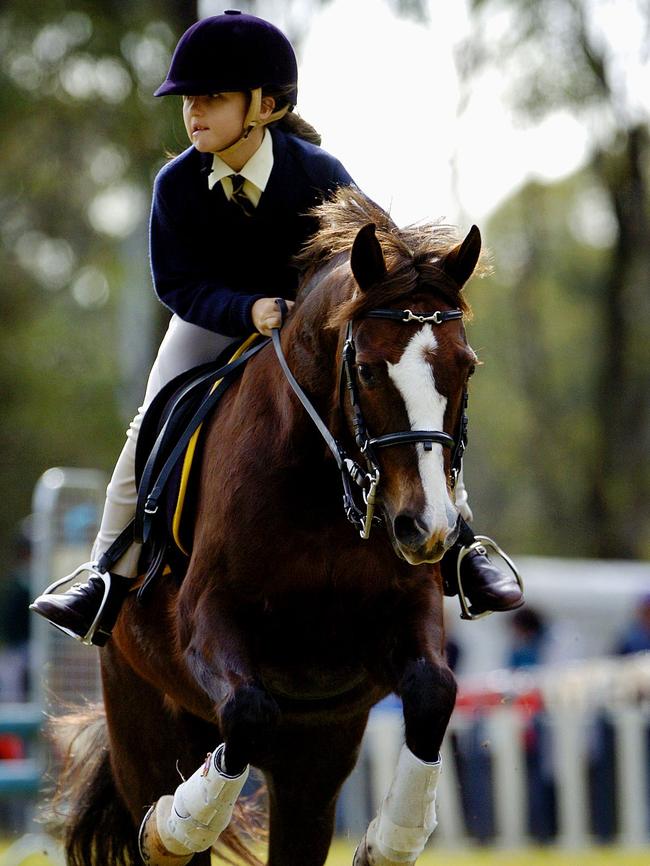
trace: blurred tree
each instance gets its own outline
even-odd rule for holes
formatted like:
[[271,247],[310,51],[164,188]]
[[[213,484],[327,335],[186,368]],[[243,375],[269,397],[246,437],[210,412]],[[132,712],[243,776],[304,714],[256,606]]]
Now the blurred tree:
[[[53,463],[110,467],[119,447],[124,422],[117,410],[115,384],[123,381],[122,372],[141,390],[149,344],[146,320],[156,308],[149,285],[144,234],[152,175],[164,159],[164,148],[178,148],[182,140],[174,107],[150,95],[165,73],[175,35],[192,22],[191,4],[149,0],[138,3],[52,0],[42,3],[8,0],[0,10],[0,110],[3,150],[0,180],[0,270],[2,274],[0,368],[3,410],[0,422],[0,483],[5,493],[0,504],[0,552],[6,553],[16,519],[29,512],[31,492],[38,475]],[[147,312],[138,316],[142,329],[129,332],[131,346],[143,344],[126,370],[119,368],[124,303]],[[128,246],[136,232],[141,241],[136,264]],[[131,412],[139,396],[129,399]]]
[[[521,116],[536,119],[562,107],[580,116],[591,132],[590,174],[598,196],[606,203],[615,229],[607,254],[600,257],[600,272],[588,282],[596,315],[591,336],[598,346],[594,369],[578,385],[591,394],[593,450],[576,453],[563,478],[553,480],[553,465],[544,460],[536,487],[547,503],[539,517],[561,527],[561,515],[552,504],[562,500],[561,486],[569,484],[588,452],[591,460],[589,490],[585,490],[584,514],[593,537],[592,553],[610,557],[632,557],[647,553],[650,543],[647,509],[650,467],[647,457],[650,446],[650,354],[647,330],[650,319],[650,297],[647,287],[650,270],[648,171],[650,144],[645,94],[638,90],[640,70],[647,61],[647,39],[650,32],[650,6],[634,0],[616,3],[599,0],[471,0],[473,32],[457,56],[466,83],[488,68],[497,69],[511,84],[512,103]],[[547,451],[543,443],[551,438],[557,446],[561,407],[555,406],[544,374],[552,360],[544,345],[552,329],[562,328],[562,321],[545,322],[550,301],[544,277],[550,251],[538,197],[532,188],[518,201],[523,210],[515,241],[523,263],[517,291],[518,326],[524,329],[524,344],[516,359],[525,388],[521,398],[538,407],[537,447],[530,451],[530,461]],[[577,359],[566,345],[563,358],[570,369]]]
[[470,446],[467,458],[467,477],[479,529],[484,526],[515,551],[553,555],[595,555],[595,539],[587,508],[597,452],[594,420],[596,389],[595,375],[603,345],[600,336],[601,273],[609,254],[612,226],[604,221],[598,235],[590,229],[597,216],[606,221],[608,212],[588,170],[582,170],[559,184],[530,183],[504,203],[487,223],[484,233],[495,263],[494,275],[483,283],[473,283],[469,290],[477,315],[469,327],[470,341],[484,363],[472,381],[470,404]]

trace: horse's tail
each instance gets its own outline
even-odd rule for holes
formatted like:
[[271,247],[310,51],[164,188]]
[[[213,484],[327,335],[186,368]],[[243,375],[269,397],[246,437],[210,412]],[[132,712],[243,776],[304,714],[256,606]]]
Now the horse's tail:
[[[230,864],[242,863],[248,866],[264,866],[264,861],[260,860],[249,846],[249,842],[256,846],[268,840],[268,820],[267,811],[263,802],[266,794],[265,786],[261,786],[256,793],[249,796],[239,798],[235,805],[232,821],[220,836],[214,849],[221,859]],[[233,861],[229,855],[234,855],[237,859]]]
[[51,833],[62,841],[67,857],[67,866],[132,866],[140,861],[137,842],[137,833],[134,828],[132,818],[115,785],[110,762],[106,721],[103,707],[98,705],[76,713],[54,719],[51,724],[52,737],[63,759],[55,790],[47,808],[44,819]]
[[[43,808],[42,819],[50,833],[63,843],[68,866],[132,866],[141,861],[137,837],[132,818],[116,787],[111,767],[104,707],[100,704],[50,720],[50,735],[62,764],[53,794]],[[263,866],[262,862],[249,847],[249,842],[256,843],[263,841],[266,835],[266,810],[260,805],[260,796],[241,798],[236,804],[232,822],[221,835],[218,841],[219,852],[225,861],[233,863],[228,854],[233,855],[248,866]]]

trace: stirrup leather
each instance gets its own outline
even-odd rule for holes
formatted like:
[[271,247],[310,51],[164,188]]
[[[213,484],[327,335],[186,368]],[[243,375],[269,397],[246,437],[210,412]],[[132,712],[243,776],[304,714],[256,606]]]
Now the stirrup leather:
[[456,566],[456,571],[458,590],[458,595],[461,607],[461,613],[460,618],[466,620],[478,620],[494,612],[489,610],[474,614],[465,595],[461,573],[461,565],[465,557],[473,551],[486,552],[486,548],[490,549],[502,559],[513,573],[521,591],[524,591],[523,580],[514,562],[500,547],[493,539],[483,535],[476,535],[474,541],[469,545],[462,547],[458,555]]
[[68,575],[55,581],[44,590],[42,595],[56,594],[58,588],[74,580],[81,572],[89,572],[94,576],[101,578],[104,584],[104,594],[98,611],[91,625],[85,635],[79,636],[71,630],[50,621],[55,628],[83,644],[89,646],[94,646],[93,639],[100,624],[109,595],[111,583],[111,577],[109,572],[100,572],[97,562],[89,561],[81,565]]

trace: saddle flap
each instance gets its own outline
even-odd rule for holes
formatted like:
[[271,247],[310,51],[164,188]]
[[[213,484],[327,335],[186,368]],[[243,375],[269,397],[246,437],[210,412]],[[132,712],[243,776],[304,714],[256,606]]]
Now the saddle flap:
[[[201,461],[195,459],[200,452],[201,430],[205,419],[214,407],[234,377],[231,367],[237,359],[240,368],[250,354],[245,351],[260,335],[255,334],[237,344],[231,345],[213,362],[192,368],[169,382],[152,401],[143,419],[136,450],[136,478],[138,486],[138,502],[136,518],[136,539],[147,518],[147,527],[153,531],[154,538],[147,537],[154,547],[171,547],[188,557],[191,549],[192,509],[188,506],[197,499],[191,493],[195,466]],[[148,502],[155,491],[155,520],[149,519]]]

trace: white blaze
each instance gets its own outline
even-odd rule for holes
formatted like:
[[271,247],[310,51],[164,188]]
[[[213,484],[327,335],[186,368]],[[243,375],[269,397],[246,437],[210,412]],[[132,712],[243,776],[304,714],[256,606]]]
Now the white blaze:
[[[443,423],[447,400],[437,389],[431,366],[426,356],[437,348],[437,342],[431,326],[427,324],[413,336],[397,364],[388,364],[389,375],[403,398],[412,430],[443,431]],[[425,511],[422,516],[432,530],[443,527],[451,529],[455,522],[456,513],[447,489],[442,445],[432,443],[432,451],[425,451],[423,444],[417,443],[417,450],[420,476],[425,498]]]

